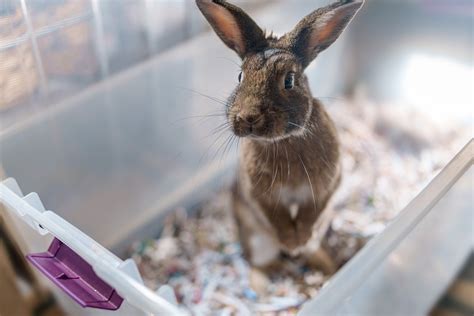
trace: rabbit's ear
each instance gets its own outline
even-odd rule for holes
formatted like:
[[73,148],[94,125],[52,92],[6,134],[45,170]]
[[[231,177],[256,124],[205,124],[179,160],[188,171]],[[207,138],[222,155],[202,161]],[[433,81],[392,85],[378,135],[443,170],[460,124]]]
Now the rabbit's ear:
[[196,4],[217,34],[227,46],[235,51],[242,59],[248,54],[263,49],[268,45],[264,33],[259,27],[242,9],[223,0],[196,0]]
[[365,0],[340,0],[340,1],[319,9],[307,16],[301,21],[297,25],[294,30],[289,33],[285,36],[290,49],[301,59],[302,63],[305,67],[309,65],[314,58],[322,51],[329,47],[338,38],[361,7]]

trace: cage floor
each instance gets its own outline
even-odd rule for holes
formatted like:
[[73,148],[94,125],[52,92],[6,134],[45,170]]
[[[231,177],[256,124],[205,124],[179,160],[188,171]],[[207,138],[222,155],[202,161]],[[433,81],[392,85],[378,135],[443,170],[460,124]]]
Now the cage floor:
[[[343,180],[331,203],[336,213],[322,245],[332,258],[334,265],[339,268],[351,258],[369,239],[383,230],[387,224],[432,178],[453,156],[469,138],[469,132],[457,122],[440,124],[413,109],[392,105],[376,106],[365,100],[349,101],[339,100],[330,106],[329,110],[338,128],[342,146]],[[196,315],[256,315],[293,315],[306,300],[317,295],[318,291],[331,276],[308,268],[299,259],[282,256],[283,270],[279,273],[267,275],[249,266],[243,258],[231,212],[229,191],[223,190],[200,207],[199,211],[191,216],[185,209],[179,209],[166,219],[164,226],[158,239],[136,242],[132,247],[132,252],[147,285],[153,289],[166,282],[173,287],[181,306]]]

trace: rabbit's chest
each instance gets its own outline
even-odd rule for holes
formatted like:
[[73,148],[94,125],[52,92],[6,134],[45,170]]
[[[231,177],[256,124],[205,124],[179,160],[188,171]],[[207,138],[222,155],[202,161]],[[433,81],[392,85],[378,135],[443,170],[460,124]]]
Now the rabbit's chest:
[[313,196],[312,191],[310,186],[306,184],[302,184],[295,187],[293,186],[281,185],[280,190],[277,190],[277,192],[273,192],[273,196],[272,198],[279,202],[280,206],[288,211],[292,219],[296,218],[301,207],[307,204],[311,201]]
[[302,184],[296,187],[284,185],[281,185],[279,192],[273,192],[276,198],[280,197],[280,203],[286,206],[289,206],[293,204],[303,204],[308,202],[312,198],[312,194],[311,187],[306,184]]

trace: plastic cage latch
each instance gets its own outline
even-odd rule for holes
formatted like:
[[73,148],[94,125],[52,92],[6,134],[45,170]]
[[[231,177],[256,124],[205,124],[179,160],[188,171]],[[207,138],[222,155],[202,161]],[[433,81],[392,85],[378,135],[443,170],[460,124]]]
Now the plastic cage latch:
[[93,270],[92,266],[61,241],[55,238],[52,242],[47,252],[27,255],[27,259],[40,271],[74,300],[83,307],[88,307],[107,310],[117,310],[121,305],[123,300],[114,289],[97,276]]

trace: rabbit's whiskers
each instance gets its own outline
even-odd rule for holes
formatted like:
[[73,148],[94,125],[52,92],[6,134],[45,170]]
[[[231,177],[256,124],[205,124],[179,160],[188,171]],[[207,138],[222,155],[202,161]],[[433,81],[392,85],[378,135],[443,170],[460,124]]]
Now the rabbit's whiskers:
[[309,173],[305,165],[303,160],[299,154],[298,153],[298,157],[302,165],[307,176],[307,177],[311,190],[311,191],[313,202],[315,212],[317,210],[316,205],[316,201],[315,197],[314,190]]
[[265,147],[265,151],[262,150],[262,151],[257,159],[257,161],[260,161],[260,159],[263,154],[264,151],[266,156],[265,161],[263,164],[264,165],[261,165],[259,173],[259,177],[254,186],[258,186],[258,185],[262,179],[265,172],[265,166],[267,166],[270,154],[269,153],[269,149]]
[[213,101],[225,106],[228,107],[228,103],[227,100],[222,100],[216,97],[211,96],[200,92],[189,88],[181,88],[184,90],[188,91]]
[[277,209],[280,203],[282,191],[283,189],[282,178],[283,168],[282,170],[282,165],[280,164],[281,171],[280,176],[280,187],[278,195],[277,201],[272,212],[272,217],[275,216],[276,212]]
[[289,181],[290,177],[290,162],[287,148],[285,147],[284,146],[286,155],[287,162],[288,166],[287,164],[287,182]]
[[276,166],[276,163],[277,153],[275,149],[275,144],[279,144],[276,142],[272,142],[273,157],[272,166],[272,179],[271,183],[269,187],[265,193],[268,193],[269,190],[271,194],[273,191],[273,186],[275,182],[278,172],[278,166]]
[[224,154],[228,145],[231,140],[233,135],[231,134],[227,136],[224,142],[221,143],[218,148],[212,159],[213,160],[215,159],[221,150],[223,150],[219,162],[222,162],[222,160],[224,156]]
[[227,143],[224,149],[221,159],[221,161],[225,159],[232,148],[233,145],[236,138],[236,136],[232,134],[231,135],[230,139]]
[[238,67],[239,70],[241,70],[241,64],[240,64],[229,58],[225,57],[216,57],[219,59],[225,60],[229,62]]
[[226,113],[224,112],[214,112],[216,113],[211,113],[203,115],[195,115],[181,118],[175,121],[174,123],[192,119],[199,119],[203,120],[216,117],[226,117]]
[[[208,138],[217,134],[217,135],[213,141],[206,149],[202,156],[200,157],[199,161],[200,163],[206,158],[210,151],[214,146],[225,134],[228,130],[228,127],[223,124],[222,125],[224,126],[216,128],[216,130],[209,135],[204,138]],[[216,152],[213,157],[212,160],[216,157],[217,153],[218,152]]]

